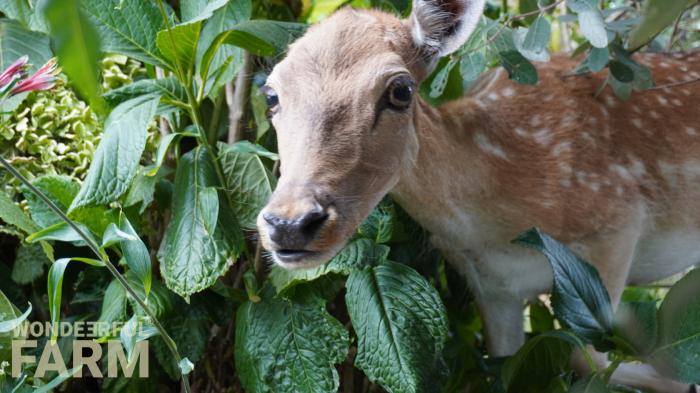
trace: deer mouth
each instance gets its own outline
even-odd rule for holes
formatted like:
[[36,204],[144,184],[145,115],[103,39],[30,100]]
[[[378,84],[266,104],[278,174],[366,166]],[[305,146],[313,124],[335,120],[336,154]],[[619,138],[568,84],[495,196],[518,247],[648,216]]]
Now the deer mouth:
[[313,258],[319,255],[320,253],[316,251],[301,249],[280,249],[272,252],[274,257],[280,261],[287,264],[298,264],[308,260],[308,259]]

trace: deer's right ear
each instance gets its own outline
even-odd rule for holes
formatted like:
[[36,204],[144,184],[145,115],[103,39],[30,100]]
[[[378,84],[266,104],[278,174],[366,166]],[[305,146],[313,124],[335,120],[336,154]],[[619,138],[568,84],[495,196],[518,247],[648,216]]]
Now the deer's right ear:
[[410,26],[412,38],[414,42],[430,65],[439,57],[456,51],[468,38],[475,28],[483,12],[486,0],[413,0],[413,8],[410,18]]

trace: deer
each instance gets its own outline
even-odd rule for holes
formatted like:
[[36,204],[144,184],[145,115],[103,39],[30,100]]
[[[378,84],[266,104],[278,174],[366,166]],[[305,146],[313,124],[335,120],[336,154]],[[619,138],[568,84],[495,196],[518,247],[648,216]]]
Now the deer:
[[[483,12],[485,0],[414,0],[411,14],[406,20],[379,10],[340,9],[291,44],[282,60],[274,67],[261,91],[266,97],[277,136],[281,162],[279,184],[256,219],[261,243],[275,263],[285,269],[309,269],[326,263],[345,245],[361,222],[387,194],[431,234],[432,243],[455,269],[465,276],[482,317],[488,354],[496,357],[513,355],[524,342],[523,312],[526,301],[551,291],[553,276],[547,260],[537,252],[510,242],[533,225],[560,241],[596,267],[616,309],[626,285],[648,283],[686,270],[700,259],[700,84],[690,80],[700,78],[700,52],[637,55],[636,60],[650,68],[658,88],[634,92],[629,100],[618,99],[609,87],[599,91],[607,76],[606,71],[571,77],[578,60],[559,55],[537,66],[540,79],[535,87],[513,83],[503,69],[490,70],[459,99],[434,108],[416,94],[417,85],[431,74],[439,58],[457,51],[471,35]],[[646,364],[623,364],[613,373],[612,382],[665,393],[696,391],[695,387],[668,379]],[[589,371],[576,355],[571,362],[581,374]],[[604,355],[593,352],[595,362],[602,368],[608,363]]]

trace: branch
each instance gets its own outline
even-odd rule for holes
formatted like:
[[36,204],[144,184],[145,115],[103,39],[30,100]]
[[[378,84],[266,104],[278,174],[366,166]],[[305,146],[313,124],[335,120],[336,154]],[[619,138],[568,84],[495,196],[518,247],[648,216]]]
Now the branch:
[[227,141],[230,145],[242,139],[242,124],[245,112],[245,109],[250,89],[250,77],[253,67],[252,57],[246,50],[243,56],[243,66],[236,78],[234,87],[231,82],[227,83],[225,87],[226,101],[229,108],[229,127]]

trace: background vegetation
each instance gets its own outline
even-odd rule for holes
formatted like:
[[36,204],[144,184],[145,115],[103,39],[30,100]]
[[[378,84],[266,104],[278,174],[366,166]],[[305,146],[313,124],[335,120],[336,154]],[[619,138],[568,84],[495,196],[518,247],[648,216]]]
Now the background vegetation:
[[[291,40],[341,6],[376,7],[405,16],[411,11],[409,0],[192,0],[168,1],[113,0],[0,0],[0,71],[25,54],[35,69],[56,55],[64,72],[54,90],[15,95],[0,106],[0,154],[31,182],[25,185],[7,171],[0,171],[0,392],[44,391],[57,387],[65,391],[332,392],[460,392],[592,392],[631,391],[626,387],[607,386],[610,374],[621,362],[648,361],[687,383],[700,383],[700,275],[693,271],[670,289],[670,283],[625,290],[622,307],[614,316],[595,270],[545,235],[533,229],[517,241],[545,252],[555,271],[555,293],[529,305],[525,313],[528,344],[512,358],[497,359],[486,357],[480,321],[465,282],[428,243],[426,234],[389,198],[375,209],[346,248],[325,267],[294,274],[269,266],[254,236],[254,218],[276,185],[277,163],[275,133],[266,117],[266,102],[257,92]],[[484,19],[471,39],[455,54],[445,58],[421,88],[423,98],[434,104],[458,97],[487,69],[503,66],[516,83],[536,84],[537,73],[531,61],[548,61],[551,52],[571,52],[582,60],[572,73],[607,72],[610,85],[621,98],[654,85],[652,73],[633,60],[632,52],[689,50],[700,46],[700,8],[696,1],[490,0]],[[70,378],[71,373],[37,378],[30,364],[19,379],[8,376],[10,327],[28,321],[122,321],[137,340],[149,339],[152,357],[150,379]],[[587,342],[609,354],[613,365],[581,379],[568,368],[569,353]],[[72,336],[55,338],[69,362]],[[121,340],[129,349],[135,342],[127,333],[99,338]],[[558,297],[559,290],[577,295]]]

